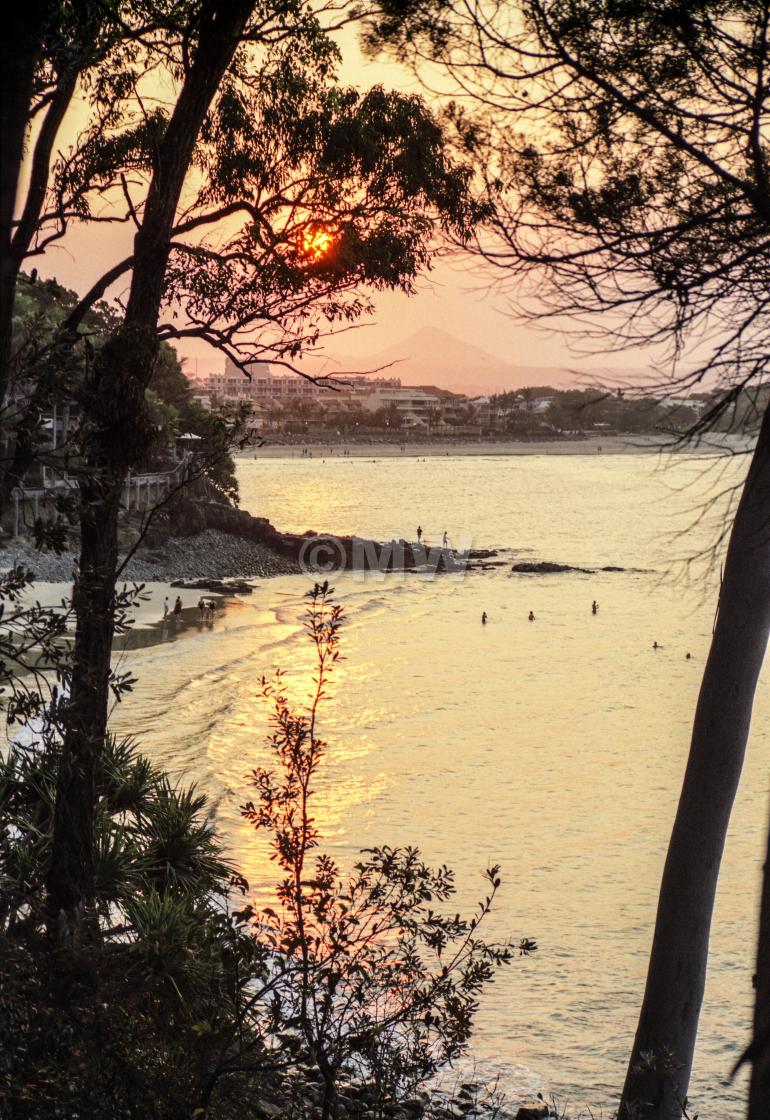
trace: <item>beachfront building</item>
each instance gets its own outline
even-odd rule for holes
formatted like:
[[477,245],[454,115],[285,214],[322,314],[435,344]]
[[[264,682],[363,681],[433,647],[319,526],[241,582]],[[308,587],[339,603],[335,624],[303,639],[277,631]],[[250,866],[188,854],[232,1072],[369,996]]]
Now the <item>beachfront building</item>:
[[443,410],[447,401],[461,399],[458,394],[432,386],[421,387],[400,386],[376,388],[361,396],[360,401],[363,409],[371,414],[384,410],[393,412],[397,415],[401,428],[408,429],[422,428],[428,430],[439,425],[443,422]]
[[384,378],[375,374],[341,373],[311,381],[290,371],[276,371],[267,362],[255,362],[247,365],[248,376],[228,358],[224,371],[209,373],[191,380],[196,394],[208,395],[222,403],[250,401],[262,403],[271,402],[285,406],[298,402],[340,402],[380,389],[401,387],[399,378]]
[[399,378],[370,374],[340,374],[313,382],[290,372],[276,372],[266,363],[255,363],[249,367],[250,379],[229,360],[224,372],[208,374],[194,382],[194,396],[212,410],[247,404],[252,415],[254,430],[281,430],[289,432],[330,431],[336,433],[388,429],[478,435],[480,430],[474,411],[465,396],[433,385],[403,386]]

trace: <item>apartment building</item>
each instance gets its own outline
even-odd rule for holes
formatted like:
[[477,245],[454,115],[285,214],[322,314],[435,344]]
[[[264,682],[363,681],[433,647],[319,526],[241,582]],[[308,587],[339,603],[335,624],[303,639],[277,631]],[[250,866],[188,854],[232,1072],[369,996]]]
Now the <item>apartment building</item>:
[[197,378],[192,383],[196,394],[214,397],[221,401],[273,402],[286,406],[294,402],[341,401],[353,395],[358,396],[381,388],[397,388],[401,385],[399,378],[386,378],[363,374],[341,374],[314,382],[289,371],[275,372],[268,363],[256,362],[247,366],[250,378],[229,359],[223,372],[210,373]]
[[367,412],[376,412],[382,409],[393,409],[399,414],[403,428],[428,427],[437,421],[446,408],[455,402],[464,399],[458,394],[433,386],[399,386],[376,388],[361,396],[361,405]]

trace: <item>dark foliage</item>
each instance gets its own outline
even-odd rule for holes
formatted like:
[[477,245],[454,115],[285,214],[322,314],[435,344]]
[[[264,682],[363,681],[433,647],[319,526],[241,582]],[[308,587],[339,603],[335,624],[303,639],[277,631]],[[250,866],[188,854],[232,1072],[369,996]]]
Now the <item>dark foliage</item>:
[[[66,945],[48,936],[45,895],[67,690],[66,613],[30,609],[26,631],[20,598],[26,579],[20,571],[9,578],[4,592],[16,609],[15,630],[48,651],[60,682],[51,695],[26,683],[17,663],[6,667],[6,715],[13,724],[11,745],[0,766],[0,1033],[7,1042],[0,1053],[0,1112],[16,1119],[91,1117],[234,1120],[238,1117],[334,1117],[340,1110],[340,1083],[362,1092],[343,1106],[348,1115],[385,1114],[466,1048],[479,995],[498,967],[536,947],[527,939],[514,946],[489,946],[478,934],[500,884],[497,867],[486,872],[487,894],[470,920],[440,911],[456,889],[450,869],[427,867],[414,847],[366,851],[347,875],[318,850],[320,836],[311,814],[312,785],[328,745],[317,734],[317,719],[339,652],[342,611],[326,586],[314,589],[305,621],[318,658],[316,686],[308,710],[292,710],[278,681],[260,686],[272,709],[271,749],[275,768],[254,770],[251,781],[258,795],[242,812],[260,830],[267,830],[282,878],[277,887],[277,909],[257,910],[241,901],[248,888],[223,854],[205,795],[173,783],[130,742],[108,738],[96,768],[93,846],[94,903]],[[124,693],[130,679],[114,683]]]

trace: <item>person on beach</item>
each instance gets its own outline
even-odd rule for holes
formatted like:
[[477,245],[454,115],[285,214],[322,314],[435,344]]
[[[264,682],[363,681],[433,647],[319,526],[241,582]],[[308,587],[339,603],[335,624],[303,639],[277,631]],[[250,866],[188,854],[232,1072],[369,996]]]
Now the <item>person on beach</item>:
[[202,620],[204,616],[206,611],[207,605],[203,597],[201,597],[198,602],[199,615]]
[[181,597],[177,596],[174,605],[173,612],[175,616],[180,615],[182,610],[182,602]]
[[483,625],[487,625],[486,624],[488,620],[488,616],[486,611],[484,611],[483,613],[482,611],[481,621]]
[[592,603],[591,611],[592,609],[592,614],[595,615],[598,613],[599,606],[596,600],[595,599]]
[[170,601],[168,596],[165,596],[163,603],[163,617],[164,619],[168,616],[170,608]]
[[419,525],[418,524],[417,531],[417,543],[420,544],[422,540],[423,528]]
[[530,622],[535,621],[535,615],[534,613],[531,609],[528,616],[528,619]]

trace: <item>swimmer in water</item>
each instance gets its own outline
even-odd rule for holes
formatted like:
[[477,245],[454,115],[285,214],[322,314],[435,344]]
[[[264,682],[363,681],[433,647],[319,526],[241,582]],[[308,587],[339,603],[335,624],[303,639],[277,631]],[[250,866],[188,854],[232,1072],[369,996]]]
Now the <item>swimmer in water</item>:
[[660,647],[656,640],[655,640],[652,647],[655,651],[662,647]]
[[488,620],[488,616],[486,611],[482,612],[481,620],[482,624],[486,624]]
[[686,659],[689,660],[691,659],[691,654],[692,653],[688,652],[686,654]]
[[531,609],[528,616],[528,619],[531,623],[531,621],[535,621],[535,615],[534,613]]
[[596,600],[595,599],[592,603],[592,614],[595,615],[598,613],[599,606]]

